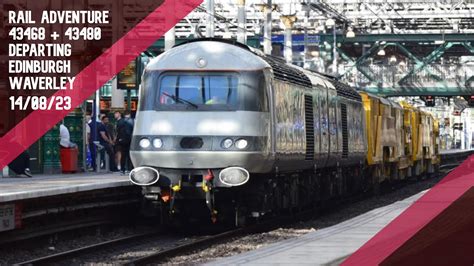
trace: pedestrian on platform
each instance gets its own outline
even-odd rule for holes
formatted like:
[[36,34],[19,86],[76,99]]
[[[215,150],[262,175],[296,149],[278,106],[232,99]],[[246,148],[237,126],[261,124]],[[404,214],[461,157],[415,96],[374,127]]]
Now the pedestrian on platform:
[[[91,166],[93,171],[96,171],[97,167],[96,163],[96,159],[97,155],[96,148],[94,141],[97,141],[97,127],[98,123],[95,117],[96,116],[91,116],[87,121],[88,135],[87,133],[88,145],[89,149],[91,158]],[[94,117],[94,119],[91,118]]]
[[118,170],[115,164],[113,148],[114,143],[112,138],[109,134],[107,130],[107,128],[109,123],[109,119],[106,115],[102,117],[102,122],[98,125],[99,139],[100,144],[103,146],[109,157],[109,166],[110,166],[109,170],[113,172],[117,172]]
[[64,124],[64,120],[63,120],[59,127],[60,133],[60,144],[61,148],[76,148],[77,146],[76,144],[70,141],[70,135],[69,131],[65,125]]
[[[129,131],[131,135],[133,135],[134,121],[134,120],[131,116],[131,112],[127,110],[124,114],[124,118],[125,122],[127,122],[129,127]],[[131,171],[134,167],[130,158],[130,154],[128,152],[128,169]],[[130,138],[131,140],[131,137]]]
[[30,164],[30,158],[29,154],[27,150],[23,152],[7,166],[18,175],[23,175],[27,177],[32,177],[29,166]]
[[115,128],[114,130],[116,135],[114,140],[115,146],[114,145],[115,157],[116,165],[118,166],[119,170],[122,170],[121,165],[121,160],[122,152],[120,143],[118,142],[119,134],[118,130],[119,128],[119,124],[123,122],[122,115],[119,111],[115,111],[114,113],[115,123]]
[[124,174],[129,171],[133,168],[130,159],[130,154],[129,156],[131,140],[133,131],[133,122],[130,117],[130,112],[127,111],[125,114],[125,118],[117,120],[117,145],[121,151],[120,168],[121,172]]
[[[100,138],[101,138],[100,134],[98,130],[99,125],[102,123],[102,119],[107,115],[103,113],[100,113],[99,116],[99,120],[97,122],[96,133],[97,131],[97,141],[98,139],[100,144]],[[101,168],[105,167],[105,149],[100,149],[100,156],[99,154],[100,162],[99,167]]]
[[[114,142],[115,144],[117,134],[116,132],[116,128],[115,124],[111,123],[109,119],[109,123],[106,124],[106,129],[113,143]],[[105,116],[109,117],[108,115]]]
[[124,116],[124,120],[132,126],[132,130],[133,129],[134,121],[132,117],[131,119],[131,115],[130,111],[125,111]]

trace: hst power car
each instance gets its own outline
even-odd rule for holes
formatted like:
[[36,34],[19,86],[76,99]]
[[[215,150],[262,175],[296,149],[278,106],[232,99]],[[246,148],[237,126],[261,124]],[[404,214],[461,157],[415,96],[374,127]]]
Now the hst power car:
[[257,217],[277,210],[313,206],[332,198],[344,196],[364,189],[384,178],[373,175],[383,175],[384,171],[373,171],[367,176],[368,141],[371,134],[380,134],[366,129],[366,121],[371,107],[365,106],[360,94],[350,87],[332,78],[288,64],[281,59],[267,55],[244,45],[219,39],[196,39],[176,46],[151,61],[144,70],[139,99],[139,104],[130,152],[135,169],[130,173],[130,180],[135,184],[142,186],[144,197],[167,212],[186,216],[202,212],[201,206],[208,208],[213,220],[233,214],[238,217],[251,215]]

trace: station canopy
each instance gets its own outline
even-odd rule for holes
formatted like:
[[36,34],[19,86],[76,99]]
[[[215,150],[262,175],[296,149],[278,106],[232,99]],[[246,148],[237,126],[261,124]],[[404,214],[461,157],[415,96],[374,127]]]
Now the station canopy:
[[[272,54],[283,57],[288,44],[285,40],[285,32],[291,31],[292,39],[291,47],[291,63],[316,71],[337,76],[341,80],[359,89],[387,96],[411,96],[430,95],[435,96],[474,95],[474,0],[453,1],[369,0],[272,0],[270,6],[267,0],[208,0],[175,26],[176,40],[208,36],[209,25],[213,25],[212,33],[215,37],[228,38],[237,38],[239,32],[245,31],[247,44],[262,48],[267,9],[271,11]],[[238,16],[244,5],[245,23],[240,22]]]

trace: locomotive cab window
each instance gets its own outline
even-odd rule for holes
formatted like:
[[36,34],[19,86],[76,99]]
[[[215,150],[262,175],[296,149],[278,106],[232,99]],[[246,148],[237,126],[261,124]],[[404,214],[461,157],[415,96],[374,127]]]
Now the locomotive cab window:
[[235,72],[189,72],[185,73],[169,72],[156,73],[150,72],[145,77],[145,84],[147,92],[155,94],[153,106],[144,107],[147,109],[153,109],[159,111],[169,110],[196,111],[233,111],[237,110],[260,111],[268,111],[267,96],[264,77],[263,73],[257,72],[243,72],[239,73]]
[[197,107],[200,105],[220,105],[235,106],[237,102],[237,83],[238,79],[236,75],[166,75],[161,79],[159,99],[159,105],[165,105],[186,104]]

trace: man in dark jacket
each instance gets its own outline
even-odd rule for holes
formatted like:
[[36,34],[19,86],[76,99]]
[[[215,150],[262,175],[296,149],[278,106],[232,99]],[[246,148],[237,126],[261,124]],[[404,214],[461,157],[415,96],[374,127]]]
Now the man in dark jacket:
[[97,153],[96,146],[94,142],[98,140],[97,127],[98,122],[97,121],[94,115],[91,116],[91,117],[87,119],[87,135],[88,143],[91,159],[91,166],[94,172],[95,170],[96,172],[96,157]]
[[107,116],[103,116],[101,120],[102,120],[102,123],[99,123],[97,129],[99,137],[99,141],[102,146],[103,146],[109,157],[110,171],[114,172],[118,171],[117,167],[115,163],[113,147],[114,143],[112,136],[110,136],[107,130],[107,125],[109,124],[109,120]]
[[128,172],[133,168],[131,163],[129,154],[132,135],[133,129],[133,123],[130,117],[130,113],[127,111],[124,119],[118,119],[117,124],[117,144],[121,152],[120,163],[122,173],[126,174],[125,173],[126,169],[126,164],[128,164]]

